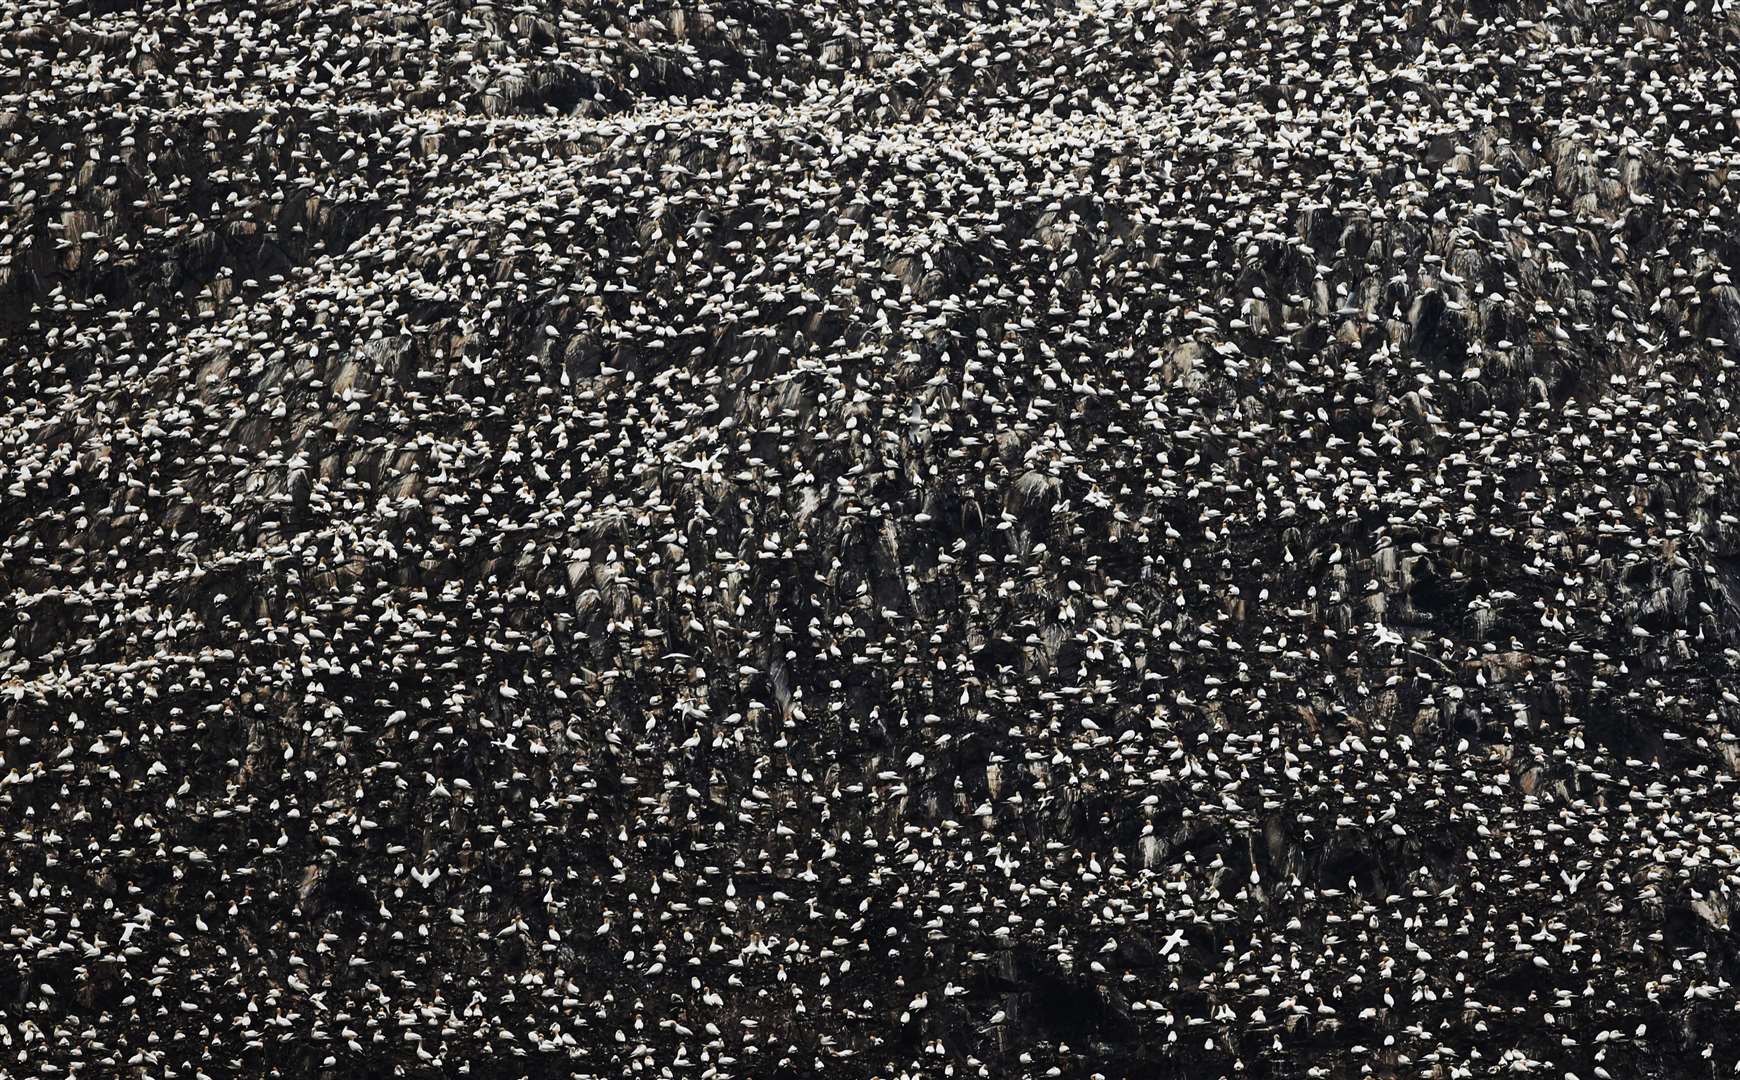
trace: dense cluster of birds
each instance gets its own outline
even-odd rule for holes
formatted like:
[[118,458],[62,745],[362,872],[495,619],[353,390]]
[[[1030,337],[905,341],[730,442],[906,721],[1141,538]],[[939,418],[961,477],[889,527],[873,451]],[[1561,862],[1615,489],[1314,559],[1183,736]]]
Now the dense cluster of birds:
[[1736,1074],[1740,786],[1740,290],[1740,5],[1468,0],[670,3],[19,1],[0,14],[0,1075],[43,1077],[1407,1077],[1688,1078]]

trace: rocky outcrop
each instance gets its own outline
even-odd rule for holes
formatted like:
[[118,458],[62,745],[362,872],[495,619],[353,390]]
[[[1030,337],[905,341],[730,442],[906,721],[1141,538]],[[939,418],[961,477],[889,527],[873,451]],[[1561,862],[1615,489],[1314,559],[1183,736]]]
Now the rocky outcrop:
[[1574,5],[1012,8],[987,5],[605,8],[455,4],[229,8],[31,4],[0,18],[0,822],[7,837],[0,1040],[20,1074],[615,1076],[1688,1076],[1734,1068],[1733,844],[1740,568],[1730,379],[1736,358],[1733,14],[1700,2],[1658,13]]

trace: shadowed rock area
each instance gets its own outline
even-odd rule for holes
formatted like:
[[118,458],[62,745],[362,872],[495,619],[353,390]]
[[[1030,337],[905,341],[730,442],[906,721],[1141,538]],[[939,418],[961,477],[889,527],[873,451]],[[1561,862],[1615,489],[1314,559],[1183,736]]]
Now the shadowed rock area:
[[0,1075],[55,1077],[1399,1077],[1694,1078],[1740,1069],[1740,952],[1730,926],[1740,875],[1740,424],[1732,398],[1740,346],[1740,10],[1726,3],[1112,3],[248,4],[24,0],[0,12]]

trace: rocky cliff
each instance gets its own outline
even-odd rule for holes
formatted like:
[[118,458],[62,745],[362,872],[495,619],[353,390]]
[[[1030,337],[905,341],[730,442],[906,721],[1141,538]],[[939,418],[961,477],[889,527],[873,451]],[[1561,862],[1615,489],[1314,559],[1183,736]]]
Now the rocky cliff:
[[68,3],[28,0],[0,14],[0,1069],[24,1076],[943,1077],[1708,1077],[1736,1070],[1740,623],[1736,408],[1740,13],[1725,3],[1028,4]]

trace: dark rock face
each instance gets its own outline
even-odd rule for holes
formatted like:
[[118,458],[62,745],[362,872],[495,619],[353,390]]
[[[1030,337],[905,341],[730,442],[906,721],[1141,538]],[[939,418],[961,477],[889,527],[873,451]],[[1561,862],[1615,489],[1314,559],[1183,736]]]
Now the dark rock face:
[[1697,1077],[1735,1070],[1740,579],[1735,412],[1739,16],[1702,0],[1653,11],[1594,4],[631,6],[29,3],[0,12],[0,895],[0,1072],[22,1076],[566,1076]]

